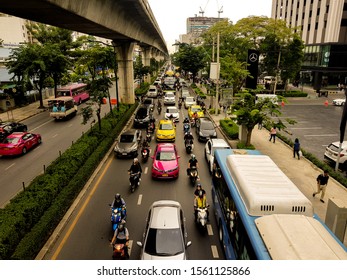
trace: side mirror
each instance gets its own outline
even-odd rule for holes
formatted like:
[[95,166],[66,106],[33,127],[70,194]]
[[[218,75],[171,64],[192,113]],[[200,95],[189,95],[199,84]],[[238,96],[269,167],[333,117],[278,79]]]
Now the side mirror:
[[177,156],[177,159],[180,159],[180,156]]
[[137,245],[142,248],[143,246],[142,242],[138,241],[137,240]]
[[190,241],[188,241],[186,245],[186,247],[188,247],[193,243]]
[[150,156],[151,159],[154,159],[154,156]]

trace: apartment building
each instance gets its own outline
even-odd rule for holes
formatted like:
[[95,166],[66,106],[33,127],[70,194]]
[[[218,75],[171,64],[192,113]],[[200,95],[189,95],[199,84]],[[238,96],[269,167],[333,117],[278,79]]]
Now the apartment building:
[[301,37],[305,44],[305,55],[301,73],[302,82],[311,84],[317,89],[342,83],[347,84],[347,0],[273,0],[271,18],[285,20],[288,26],[293,27],[297,27],[301,33]]

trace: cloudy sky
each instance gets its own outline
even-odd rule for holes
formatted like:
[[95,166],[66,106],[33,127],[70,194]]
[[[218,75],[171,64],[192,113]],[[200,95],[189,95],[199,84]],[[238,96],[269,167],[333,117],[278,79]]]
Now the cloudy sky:
[[148,0],[149,3],[162,32],[164,38],[169,46],[179,39],[179,34],[186,34],[186,20],[188,17],[201,16],[200,11],[204,11],[204,16],[209,17],[218,17],[218,11],[223,11],[220,15],[220,17],[226,17],[230,20],[235,23],[240,19],[253,15],[256,16],[266,16],[270,17],[271,15],[272,0],[172,0]]

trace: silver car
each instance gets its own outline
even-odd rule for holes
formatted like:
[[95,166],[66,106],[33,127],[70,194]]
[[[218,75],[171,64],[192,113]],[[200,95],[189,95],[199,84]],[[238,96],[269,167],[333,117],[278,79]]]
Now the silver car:
[[119,158],[126,157],[136,157],[138,154],[139,146],[141,142],[142,136],[141,130],[135,129],[129,129],[121,134],[116,143],[114,150],[115,156]]
[[187,253],[186,251],[187,247],[191,245],[191,241],[186,242],[187,235],[185,225],[185,220],[182,208],[179,202],[171,200],[161,200],[153,203],[149,210],[142,242],[138,241],[137,244],[142,248],[141,253],[141,260],[183,260],[187,259]]

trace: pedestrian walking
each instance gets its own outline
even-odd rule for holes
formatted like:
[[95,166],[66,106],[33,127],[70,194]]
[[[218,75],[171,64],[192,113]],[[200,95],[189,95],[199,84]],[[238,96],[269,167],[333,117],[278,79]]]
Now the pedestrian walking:
[[326,201],[324,201],[324,197],[326,190],[327,185],[329,178],[328,171],[326,170],[324,170],[324,173],[319,175],[318,174],[317,181],[317,192],[315,192],[313,193],[313,197],[315,197],[315,195],[321,193],[320,201],[323,203]]
[[293,149],[293,155],[294,159],[297,154],[298,160],[300,160],[300,145],[299,140],[297,137],[294,142]]
[[275,127],[272,127],[270,131],[270,137],[269,141],[271,142],[272,139],[274,144],[275,142],[276,134],[277,132]]

